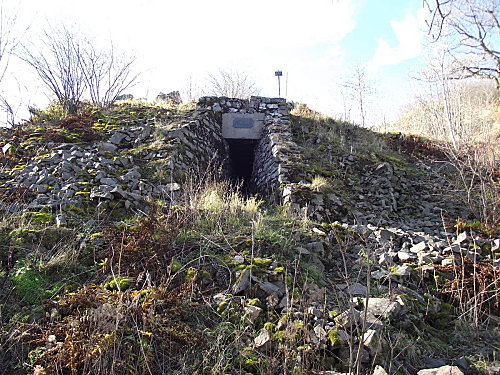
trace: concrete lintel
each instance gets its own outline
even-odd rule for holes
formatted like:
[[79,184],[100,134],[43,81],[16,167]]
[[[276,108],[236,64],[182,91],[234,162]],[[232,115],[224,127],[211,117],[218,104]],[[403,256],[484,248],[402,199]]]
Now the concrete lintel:
[[223,138],[234,139],[261,139],[262,131],[264,124],[264,113],[224,113],[222,116],[222,134]]

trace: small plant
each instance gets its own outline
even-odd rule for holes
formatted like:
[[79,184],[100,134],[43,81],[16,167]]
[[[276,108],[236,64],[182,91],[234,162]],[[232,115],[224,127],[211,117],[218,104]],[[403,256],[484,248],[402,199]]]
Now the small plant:
[[325,178],[321,176],[317,175],[312,179],[311,184],[310,186],[312,190],[319,192],[323,192],[327,190],[330,186],[329,181]]

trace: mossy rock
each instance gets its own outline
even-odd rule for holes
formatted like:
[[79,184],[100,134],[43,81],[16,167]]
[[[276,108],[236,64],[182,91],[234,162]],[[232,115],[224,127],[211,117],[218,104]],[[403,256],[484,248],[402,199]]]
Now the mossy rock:
[[133,279],[128,277],[120,276],[116,276],[118,277],[115,277],[110,281],[104,285],[105,288],[109,290],[120,291],[124,291],[128,289],[129,289],[133,282]]
[[23,213],[22,218],[28,221],[33,224],[44,225],[49,225],[54,223],[55,221],[55,217],[52,213],[44,212],[27,212]]
[[342,346],[344,342],[340,337],[339,332],[335,329],[333,329],[328,332],[328,338],[333,347],[338,347]]
[[58,244],[62,239],[73,233],[69,228],[48,227],[43,229],[30,229],[23,227],[12,230],[8,235],[9,240],[10,239],[12,245],[19,248],[34,248],[37,246],[41,245],[47,248],[51,248]]
[[256,257],[254,259],[253,257],[252,263],[258,267],[266,268],[270,266],[270,265],[273,261],[274,260],[270,258],[266,258]]
[[20,265],[15,267],[9,278],[16,288],[14,290],[17,296],[21,298],[29,304],[37,304],[46,299],[53,297],[64,289],[65,283],[60,281],[54,282],[40,272],[29,266]]

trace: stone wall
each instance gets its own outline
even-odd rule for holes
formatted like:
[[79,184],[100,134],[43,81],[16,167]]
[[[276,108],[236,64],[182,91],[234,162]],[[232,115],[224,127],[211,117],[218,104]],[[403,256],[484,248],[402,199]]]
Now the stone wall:
[[252,172],[252,189],[262,195],[280,200],[283,196],[281,187],[293,180],[293,163],[300,158],[300,151],[292,139],[289,114],[290,105],[282,98],[252,97],[248,100],[219,97],[202,97],[197,104],[200,112],[200,118],[211,117],[220,124],[222,120],[222,113],[264,113],[264,126],[261,139],[259,140],[255,150],[254,168]]
[[209,172],[227,175],[228,171],[228,146],[222,137],[221,127],[215,118],[206,113],[200,114],[192,120],[169,132],[168,136],[174,139],[174,143],[177,147],[172,156],[171,171],[171,176],[177,176],[183,179],[187,176],[194,173],[197,176],[201,176]]
[[[215,178],[230,178],[230,158],[228,142],[222,137],[222,113],[264,113],[262,137],[257,141],[250,188],[264,197],[276,202],[289,201],[291,187],[301,175],[294,167],[300,159],[301,152],[292,140],[288,105],[284,99],[255,97],[248,100],[208,97],[200,98],[197,109],[178,118],[164,120],[138,118],[131,124],[118,124],[109,127],[105,124],[96,124],[104,127],[99,141],[79,144],[65,143],[56,144],[38,157],[0,173],[3,189],[27,189],[31,195],[26,195],[24,207],[33,209],[45,208],[65,210],[65,207],[82,207],[90,201],[102,209],[133,208],[144,210],[147,202],[158,198],[175,201],[181,196],[186,179],[190,177],[203,178],[209,173]],[[35,131],[30,138],[29,147],[44,149],[46,140]],[[0,209],[17,211],[20,207],[19,203],[5,204],[0,202]]]

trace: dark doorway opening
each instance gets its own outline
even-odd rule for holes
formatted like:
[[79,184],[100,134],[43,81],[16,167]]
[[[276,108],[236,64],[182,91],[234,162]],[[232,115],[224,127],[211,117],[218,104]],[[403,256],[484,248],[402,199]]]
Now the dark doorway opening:
[[253,194],[253,185],[251,180],[254,164],[255,150],[258,140],[252,139],[225,139],[228,143],[229,147],[230,173],[230,177],[234,184],[241,186],[242,192],[245,194]]

